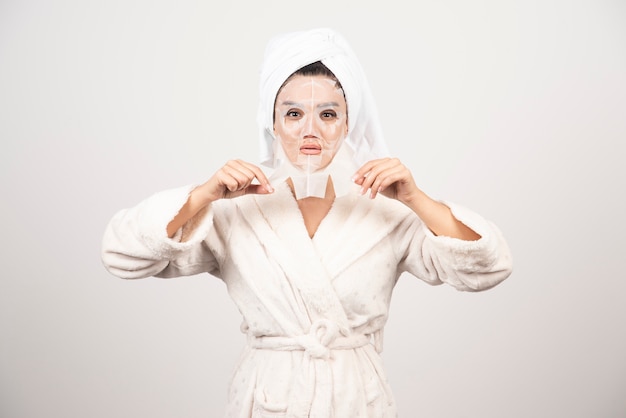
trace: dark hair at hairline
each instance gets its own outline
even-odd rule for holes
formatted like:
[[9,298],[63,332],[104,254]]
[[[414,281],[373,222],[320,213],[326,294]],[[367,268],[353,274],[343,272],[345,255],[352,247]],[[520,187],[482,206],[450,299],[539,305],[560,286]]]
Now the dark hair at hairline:
[[[335,81],[335,86],[343,92],[343,88],[341,84],[337,78],[331,70],[325,65],[321,61],[317,61],[300,68],[292,73],[283,83],[278,90],[274,101],[274,105],[273,109],[275,109],[276,103],[276,99],[285,85],[295,76],[323,76],[331,79]],[[273,110],[273,120],[275,123],[275,113]],[[344,99],[345,97],[345,91],[344,94]]]
[[285,85],[291,78],[297,75],[304,76],[324,76],[334,80],[337,88],[342,88],[341,84],[333,72],[320,61],[316,61],[301,68],[297,70],[285,81],[281,87]]

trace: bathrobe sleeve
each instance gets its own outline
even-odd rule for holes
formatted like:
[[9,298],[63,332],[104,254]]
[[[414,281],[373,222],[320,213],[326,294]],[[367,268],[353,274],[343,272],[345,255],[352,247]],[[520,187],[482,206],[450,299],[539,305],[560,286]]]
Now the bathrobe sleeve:
[[132,279],[153,276],[166,278],[191,275],[207,272],[217,275],[218,266],[216,258],[205,241],[213,223],[213,211],[209,208],[202,211],[188,222],[171,238],[167,237],[166,227],[187,200],[189,194],[194,186],[186,186],[157,193],[133,207],[117,212],[108,223],[103,237],[101,255],[103,264],[110,273],[121,278]]
[[400,228],[409,245],[403,247],[405,252],[400,265],[400,271],[407,271],[430,284],[437,285],[446,283],[461,291],[479,291],[492,288],[510,276],[512,269],[512,259],[510,250],[501,232],[497,226],[467,208],[448,202],[442,202],[449,207],[456,218],[479,234],[481,238],[475,241],[466,241],[454,238],[434,235],[422,222],[406,219],[405,225]]

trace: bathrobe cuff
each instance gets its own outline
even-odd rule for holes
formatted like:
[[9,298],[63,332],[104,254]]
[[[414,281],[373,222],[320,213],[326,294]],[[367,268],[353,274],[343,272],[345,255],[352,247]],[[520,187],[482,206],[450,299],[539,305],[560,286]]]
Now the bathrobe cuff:
[[498,260],[503,246],[507,246],[501,238],[499,230],[493,224],[469,209],[448,201],[440,201],[449,207],[454,217],[480,235],[480,239],[473,241],[468,241],[450,237],[436,235],[424,225],[426,238],[434,248],[441,259],[445,259],[447,265],[455,270],[462,272],[480,272],[490,270]]
[[141,203],[138,215],[141,222],[138,222],[140,237],[147,247],[160,259],[170,259],[175,255],[187,251],[205,239],[213,222],[213,213],[210,207],[203,209],[178,230],[171,239],[167,234],[167,226],[187,201],[190,193],[197,185],[189,185],[162,191],[153,195]]

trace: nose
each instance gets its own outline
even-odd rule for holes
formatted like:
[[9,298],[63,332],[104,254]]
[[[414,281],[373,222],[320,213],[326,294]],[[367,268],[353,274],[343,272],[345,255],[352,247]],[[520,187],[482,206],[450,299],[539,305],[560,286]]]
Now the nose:
[[302,136],[304,139],[311,138],[319,138],[320,136],[318,124],[316,122],[316,118],[311,115],[307,115],[303,128]]

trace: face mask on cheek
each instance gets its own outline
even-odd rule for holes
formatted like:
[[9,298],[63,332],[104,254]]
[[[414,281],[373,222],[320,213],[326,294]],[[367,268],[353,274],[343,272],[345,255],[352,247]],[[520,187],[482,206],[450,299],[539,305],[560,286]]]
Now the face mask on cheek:
[[[347,118],[345,100],[342,89],[337,88],[335,80],[316,76],[297,76],[285,84],[284,88],[277,95],[274,118],[274,166],[277,170],[275,175],[284,178],[290,177],[295,187],[297,199],[305,197],[324,197],[328,180],[328,169],[345,138],[347,129]],[[272,181],[277,181],[276,176]]]
[[282,146],[283,150],[293,165],[301,168],[306,171],[314,171],[324,167],[331,162],[345,137],[347,123],[345,115],[336,110],[329,111],[333,116],[325,120],[323,111],[321,116],[315,109],[305,109],[306,114],[292,118],[281,114],[282,109],[276,110],[275,136]]
[[[343,138],[337,142],[334,151],[326,149],[319,155],[301,155],[294,161],[287,157],[285,148],[278,137],[274,142],[274,164],[275,170],[271,175],[269,179],[271,183],[278,184],[291,177],[296,199],[311,197],[325,198],[328,179],[332,179],[336,197],[340,197],[347,194],[351,190],[358,187],[351,181],[351,177],[358,168],[351,151]],[[324,167],[320,168],[320,164],[327,157],[329,162]]]
[[317,139],[284,140],[279,135],[276,140],[279,148],[283,151],[284,157],[288,159],[293,165],[304,172],[311,173],[323,168],[331,162],[344,139],[343,137],[337,138],[331,142]]

